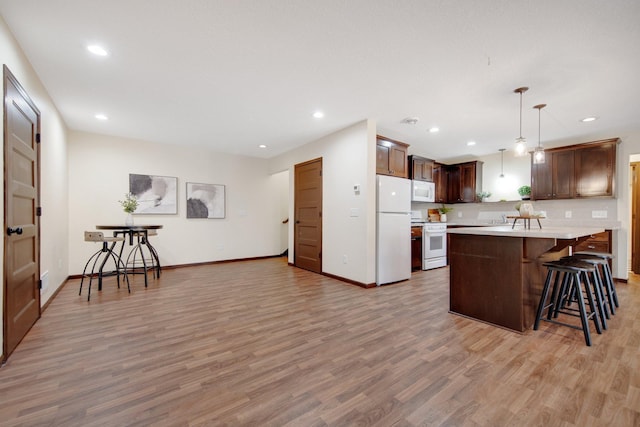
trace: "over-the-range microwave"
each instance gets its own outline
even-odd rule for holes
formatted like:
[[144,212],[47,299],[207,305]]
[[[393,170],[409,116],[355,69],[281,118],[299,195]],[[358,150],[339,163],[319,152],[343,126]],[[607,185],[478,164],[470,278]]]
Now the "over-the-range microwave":
[[412,180],[412,201],[417,202],[435,202],[435,184],[432,182]]

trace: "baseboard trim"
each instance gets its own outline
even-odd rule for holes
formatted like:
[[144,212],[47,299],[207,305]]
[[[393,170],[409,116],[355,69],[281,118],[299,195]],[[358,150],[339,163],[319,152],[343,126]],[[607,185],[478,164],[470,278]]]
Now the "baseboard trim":
[[371,284],[368,284],[356,281],[339,276],[323,272],[322,275],[350,284],[358,286],[363,288],[367,288],[376,287],[375,283]]
[[[243,258],[224,260],[209,261],[194,263],[183,264],[169,265],[162,265],[160,270],[167,270],[199,266],[219,264],[226,263],[247,261],[274,258],[278,258],[282,255],[268,255],[270,256],[253,257],[247,258]],[[82,274],[68,276],[67,280],[78,279],[82,278]]]
[[[41,314],[45,311],[54,299],[68,282],[70,278],[68,276],[52,294],[45,304],[41,306],[41,311],[40,309]],[[79,275],[80,278],[83,275]]]

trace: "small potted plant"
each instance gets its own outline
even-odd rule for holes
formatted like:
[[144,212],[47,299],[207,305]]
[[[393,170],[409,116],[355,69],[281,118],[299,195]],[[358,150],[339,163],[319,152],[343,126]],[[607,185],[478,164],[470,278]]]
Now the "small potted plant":
[[441,222],[445,222],[447,221],[447,217],[446,215],[447,213],[452,211],[453,209],[454,208],[446,207],[443,203],[442,206],[438,208],[438,210],[440,214],[440,220]]
[[531,191],[531,187],[527,185],[522,185],[524,186],[519,187],[517,191],[521,197],[522,200],[528,200],[530,199]]
[[131,193],[125,193],[125,200],[118,200],[126,214],[127,212],[126,225],[133,225],[133,218],[132,213],[136,210],[138,206],[138,202],[136,197]]
[[476,194],[476,195],[479,201],[483,203],[484,199],[491,197],[492,193],[487,191],[483,191]]

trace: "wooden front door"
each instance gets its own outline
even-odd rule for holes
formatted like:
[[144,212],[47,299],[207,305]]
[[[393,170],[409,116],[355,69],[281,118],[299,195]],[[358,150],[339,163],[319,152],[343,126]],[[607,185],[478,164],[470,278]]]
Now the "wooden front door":
[[40,316],[39,263],[39,218],[36,213],[39,199],[39,151],[40,113],[19,83],[5,65],[4,70],[4,228],[4,302],[3,357],[8,357]]
[[294,190],[294,211],[295,215],[294,232],[294,265],[314,272],[321,273],[322,269],[321,255],[322,251],[322,158],[295,165]]

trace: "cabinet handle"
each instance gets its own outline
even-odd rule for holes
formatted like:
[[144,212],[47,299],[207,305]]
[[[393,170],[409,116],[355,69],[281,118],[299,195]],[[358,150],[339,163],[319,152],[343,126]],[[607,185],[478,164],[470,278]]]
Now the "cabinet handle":
[[588,247],[587,245],[588,249],[595,249],[595,246],[593,245],[588,245]]

